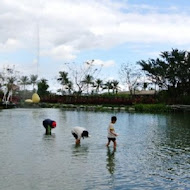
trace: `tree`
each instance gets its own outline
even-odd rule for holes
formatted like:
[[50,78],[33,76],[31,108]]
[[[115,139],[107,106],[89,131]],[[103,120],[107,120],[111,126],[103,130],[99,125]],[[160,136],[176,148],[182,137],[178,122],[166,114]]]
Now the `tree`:
[[0,73],[0,86],[2,89],[4,94],[3,97],[2,102],[9,102],[9,98],[12,102],[12,95],[15,90],[19,89],[19,88],[16,84],[16,83],[18,80],[18,78],[17,73],[19,73],[15,70],[15,66],[14,65],[11,67],[8,66],[3,68],[3,72]]
[[38,91],[37,92],[39,96],[44,96],[49,94],[49,91],[46,90],[50,87],[49,86],[47,83],[48,80],[47,80],[43,78],[38,82]]
[[9,101],[9,97],[10,98],[12,102],[12,98],[13,90],[15,84],[14,84],[17,80],[17,78],[13,76],[9,77],[7,79],[7,84],[8,94],[7,101]]
[[0,73],[0,87],[4,85],[5,78],[4,77],[2,73]]
[[70,80],[65,88],[67,88],[65,89],[69,91],[68,92],[70,95],[73,90],[73,84]]
[[109,94],[110,92],[110,90],[113,89],[113,86],[111,81],[107,81],[104,85],[104,88],[102,89],[107,89],[108,91]]
[[92,76],[88,74],[89,75],[86,75],[83,81],[84,85],[85,83],[87,87],[87,94],[89,94],[89,85],[93,85],[93,76]]
[[30,80],[29,80],[28,76],[22,76],[20,79],[20,85],[24,86],[23,87],[24,92],[25,91],[26,85],[30,84]]
[[35,88],[34,88],[38,81],[38,75],[30,75],[30,83],[32,84],[33,88],[33,92],[35,92]]
[[170,52],[162,52],[161,56],[165,61],[167,65],[168,63],[167,74],[168,85],[169,89],[171,95],[173,93],[174,96],[180,94],[178,93],[185,94],[189,94],[190,92],[190,53],[186,51],[180,51],[177,49],[172,49],[172,51]]
[[64,90],[66,86],[69,82],[68,75],[68,73],[64,71],[60,71],[59,74],[59,78],[56,80],[60,81],[60,83],[62,86],[62,91],[61,89],[62,93],[63,94],[64,94]]
[[146,90],[148,86],[148,84],[149,83],[145,82],[143,84],[143,90]]
[[113,94],[114,93],[116,93],[117,95],[119,88],[119,81],[115,80],[111,81],[112,83]]
[[70,76],[71,80],[73,83],[73,88],[75,89],[75,93],[79,95],[87,88],[86,83],[84,83],[85,77],[89,75],[90,76],[92,76],[94,80],[96,79],[100,72],[102,67],[102,64],[101,66],[97,66],[94,62],[94,60],[89,60],[91,61],[87,61],[82,64],[69,63],[65,63],[65,65],[67,69]]
[[124,84],[126,84],[129,90],[131,95],[136,92],[135,91],[137,86],[137,85],[139,78],[140,80],[141,75],[140,71],[136,69],[136,67],[131,65],[131,64],[126,63],[128,64],[122,64],[120,70],[120,72],[121,78]]
[[23,87],[23,91],[21,96],[24,96],[21,98],[25,99],[26,93],[26,86],[30,84],[30,80],[29,80],[28,76],[22,76],[20,79],[20,85],[24,86]]
[[62,84],[62,90],[61,88],[62,96],[65,92],[65,90],[68,90],[69,94],[70,94],[73,89],[73,83],[69,80],[68,75],[68,73],[64,71],[60,71],[59,74],[59,78],[56,80],[60,81],[61,86]]
[[101,88],[103,88],[103,80],[99,79],[95,80],[93,87],[95,87],[95,92],[98,94]]
[[160,89],[165,89],[169,91],[171,95],[175,96],[181,92],[182,94],[187,93],[189,92],[190,84],[189,86],[190,76],[190,53],[186,51],[180,51],[177,49],[172,49],[172,51],[171,52],[165,51],[166,52],[161,52],[160,56],[161,58],[154,59],[150,59],[147,61],[140,60],[138,63],[146,73],[147,76],[157,85],[158,85]]
[[142,60],[143,61],[139,61],[138,63],[142,68],[143,71],[145,71],[145,73],[150,81],[156,85],[160,88],[166,88],[167,86],[166,75],[167,65],[165,65],[165,63],[159,59],[153,60],[155,59],[149,59],[147,62]]
[[[174,89],[177,85],[178,79],[179,79],[178,75],[181,71],[180,66],[182,61],[183,62],[185,58],[185,51],[179,51],[176,49],[174,49],[170,52],[166,52],[168,51],[162,52],[161,53],[161,57],[164,61],[163,65],[164,65],[165,76],[164,76],[167,80],[167,86],[172,86]],[[158,64],[160,64],[159,62]]]

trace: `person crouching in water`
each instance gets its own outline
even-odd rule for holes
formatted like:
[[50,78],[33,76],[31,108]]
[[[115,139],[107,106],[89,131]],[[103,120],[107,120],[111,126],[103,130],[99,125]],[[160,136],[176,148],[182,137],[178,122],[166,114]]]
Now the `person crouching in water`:
[[43,121],[43,125],[46,130],[46,134],[45,132],[46,135],[51,135],[51,129],[56,127],[56,122],[50,119],[46,119]]
[[72,134],[76,140],[75,143],[76,141],[76,145],[79,145],[80,143],[81,136],[84,140],[84,137],[89,137],[89,133],[85,128],[81,127],[74,127],[71,131]]
[[115,124],[117,120],[116,116],[112,116],[111,119],[111,121],[108,127],[108,134],[107,138],[108,136],[108,141],[106,145],[106,146],[110,146],[109,145],[112,140],[114,147],[115,150],[116,148],[116,144],[117,146],[116,140],[116,136],[118,136],[117,132],[116,134],[114,128],[114,124]]

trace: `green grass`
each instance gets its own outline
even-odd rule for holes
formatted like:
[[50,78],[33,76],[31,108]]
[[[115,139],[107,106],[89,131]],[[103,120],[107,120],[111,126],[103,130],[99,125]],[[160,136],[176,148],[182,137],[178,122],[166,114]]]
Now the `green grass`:
[[164,104],[136,104],[135,106],[134,104],[135,111],[142,112],[150,112],[152,113],[165,112],[171,111],[171,108],[170,108]]

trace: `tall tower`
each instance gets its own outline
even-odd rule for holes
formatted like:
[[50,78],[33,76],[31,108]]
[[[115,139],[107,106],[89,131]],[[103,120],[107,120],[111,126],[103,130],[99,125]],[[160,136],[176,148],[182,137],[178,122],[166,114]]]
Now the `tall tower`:
[[40,57],[40,54],[39,56],[40,52],[40,34],[39,27],[39,23],[37,23],[37,40],[36,55],[36,69],[37,67],[36,73],[38,77],[39,75],[39,63],[40,59],[39,61]]

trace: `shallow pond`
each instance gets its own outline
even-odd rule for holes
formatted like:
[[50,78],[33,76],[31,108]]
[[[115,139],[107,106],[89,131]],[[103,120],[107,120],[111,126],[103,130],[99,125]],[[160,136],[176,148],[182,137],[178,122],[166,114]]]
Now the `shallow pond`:
[[[0,189],[5,190],[88,190],[92,189],[97,190],[143,189],[147,190],[151,189],[190,189],[190,114],[151,114],[100,112],[70,111],[66,111],[59,109],[8,109],[6,110],[0,110]],[[115,129],[119,134],[117,140],[118,146],[114,152],[112,143],[109,148],[105,146],[107,142],[107,128],[112,115],[116,115],[118,119],[115,125]],[[92,137],[81,141],[81,145],[76,147],[74,138],[71,134],[71,129],[75,126],[82,126],[88,129]],[[54,119],[57,123],[57,127],[53,129],[51,136],[44,135],[45,131],[42,125],[42,121],[47,118]]]

